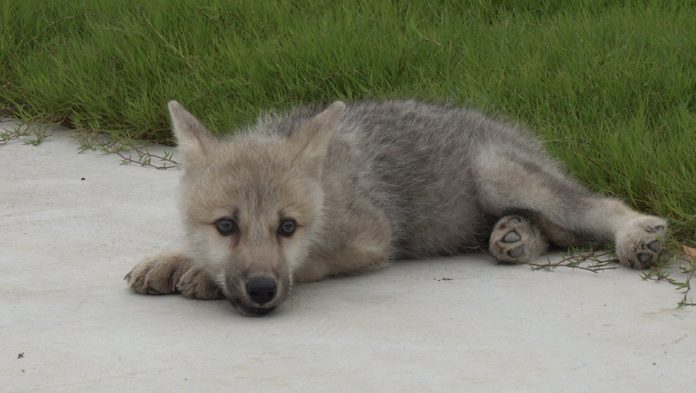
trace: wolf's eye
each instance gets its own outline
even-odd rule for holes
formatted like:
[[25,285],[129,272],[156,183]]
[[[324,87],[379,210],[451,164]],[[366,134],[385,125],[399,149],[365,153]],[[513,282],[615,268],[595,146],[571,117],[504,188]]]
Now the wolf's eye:
[[238,227],[235,221],[231,219],[227,218],[222,218],[215,221],[216,228],[221,235],[226,236],[230,235],[238,231]]
[[296,221],[291,219],[287,219],[282,221],[281,221],[280,225],[278,228],[278,234],[285,237],[289,237],[292,236],[296,229]]

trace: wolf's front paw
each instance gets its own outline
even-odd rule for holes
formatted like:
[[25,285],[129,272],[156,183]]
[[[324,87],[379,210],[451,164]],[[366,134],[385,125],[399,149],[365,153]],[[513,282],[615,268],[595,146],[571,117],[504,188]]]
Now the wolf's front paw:
[[191,260],[175,252],[166,252],[161,254],[148,258],[137,264],[124,278],[133,290],[139,293],[154,295],[177,293],[176,285],[179,281],[180,277],[192,266]]
[[499,262],[512,263],[524,263],[528,262],[542,254],[548,246],[548,244],[538,228],[530,223],[526,218],[520,216],[513,215],[503,217],[497,222],[491,234],[489,244],[489,251]]
[[176,286],[177,291],[187,298],[206,300],[220,299],[224,297],[221,291],[209,274],[202,269],[194,266],[187,270],[180,278]]
[[667,232],[667,222],[662,218],[650,216],[641,216],[628,221],[618,232],[616,238],[616,253],[619,260],[622,264],[636,269],[644,269],[657,262],[662,251]]
[[222,294],[212,279],[205,271],[198,267],[186,256],[176,252],[166,252],[146,259],[138,264],[124,278],[134,291],[143,294],[158,295],[179,293],[189,298],[209,300],[222,298]]

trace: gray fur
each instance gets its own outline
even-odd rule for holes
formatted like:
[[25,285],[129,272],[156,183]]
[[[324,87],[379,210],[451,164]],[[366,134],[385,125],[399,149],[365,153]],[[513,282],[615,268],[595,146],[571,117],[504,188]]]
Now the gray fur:
[[[297,108],[289,113],[263,115],[256,124],[224,140],[218,140],[177,102],[170,103],[173,124],[184,158],[181,203],[190,245],[178,254],[166,254],[160,261],[170,269],[157,269],[151,257],[126,276],[134,290],[143,293],[177,287],[176,283],[163,284],[160,275],[177,270],[176,278],[212,282],[218,285],[193,285],[208,292],[196,297],[217,298],[220,291],[244,312],[258,309],[243,292],[244,280],[261,274],[274,277],[280,283],[278,298],[264,308],[270,310],[284,300],[293,281],[314,281],[331,275],[350,274],[383,266],[391,259],[449,255],[483,246],[500,262],[526,263],[541,255],[550,244],[568,246],[593,242],[616,242],[619,260],[630,267],[642,268],[658,259],[667,225],[663,219],[636,213],[620,201],[593,194],[570,177],[561,166],[547,154],[538,140],[519,127],[487,116],[473,109],[408,101],[335,103],[325,110],[320,107]],[[232,217],[241,224],[238,238],[225,239],[209,227],[220,216]],[[274,229],[279,216],[294,214],[302,230],[288,239],[276,238]],[[173,259],[189,261],[197,273],[187,275],[172,267]]]

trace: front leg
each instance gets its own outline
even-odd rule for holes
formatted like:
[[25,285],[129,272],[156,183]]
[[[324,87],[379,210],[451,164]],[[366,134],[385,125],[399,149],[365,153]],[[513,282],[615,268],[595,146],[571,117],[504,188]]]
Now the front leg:
[[314,282],[329,276],[353,275],[372,270],[380,269],[388,264],[392,246],[391,224],[386,215],[381,211],[366,203],[358,207],[354,206],[350,209],[329,219],[333,227],[341,230],[329,231],[322,234],[320,240],[315,243],[315,247],[310,251],[306,262],[293,272],[294,279],[298,282]]
[[124,278],[136,293],[154,295],[175,294],[180,293],[188,298],[208,300],[223,298],[222,293],[208,273],[194,263],[192,259],[181,252],[175,251],[168,251],[146,259],[135,266]]

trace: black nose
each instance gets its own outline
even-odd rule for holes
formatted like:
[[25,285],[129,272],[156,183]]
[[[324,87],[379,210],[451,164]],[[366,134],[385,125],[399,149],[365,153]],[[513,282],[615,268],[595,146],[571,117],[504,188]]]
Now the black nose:
[[277,290],[276,280],[266,277],[257,277],[249,280],[246,285],[246,291],[250,298],[259,305],[263,305],[272,301],[276,294]]

